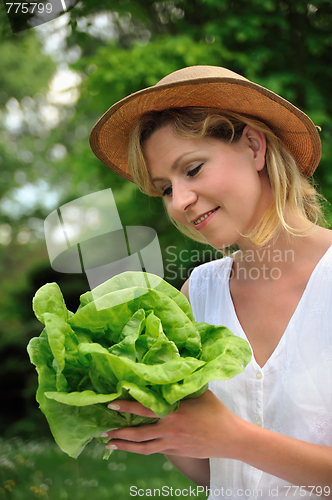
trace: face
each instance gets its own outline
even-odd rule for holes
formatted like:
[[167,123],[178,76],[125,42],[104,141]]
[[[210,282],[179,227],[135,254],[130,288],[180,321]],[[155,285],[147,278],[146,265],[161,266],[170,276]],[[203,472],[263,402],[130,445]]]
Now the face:
[[228,145],[219,140],[206,138],[194,140],[181,138],[175,135],[169,124],[154,133],[145,143],[144,152],[148,167],[155,186],[164,192],[167,209],[171,217],[191,229],[200,233],[211,246],[221,248],[237,242],[240,246],[246,241],[240,236],[253,229],[272,201],[272,194],[265,167],[265,159],[266,143],[264,134],[246,126],[240,139],[236,144]]

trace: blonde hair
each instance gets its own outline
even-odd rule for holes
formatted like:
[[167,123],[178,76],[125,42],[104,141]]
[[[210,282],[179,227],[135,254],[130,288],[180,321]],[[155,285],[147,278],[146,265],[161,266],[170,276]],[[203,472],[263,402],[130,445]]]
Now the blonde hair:
[[[163,111],[152,111],[142,115],[132,128],[129,142],[128,159],[131,172],[135,182],[143,192],[151,196],[162,196],[162,192],[154,187],[144,156],[144,142],[157,130],[170,123],[175,134],[186,139],[214,138],[229,144],[235,143],[241,138],[244,127],[248,125],[265,134],[267,144],[266,155],[266,166],[274,198],[272,203],[255,228],[245,236],[258,246],[263,246],[276,235],[281,228],[285,229],[288,234],[299,235],[305,235],[312,225],[323,219],[320,201],[324,198],[316,190],[312,183],[301,174],[291,154],[283,143],[266,124],[247,116],[211,108],[188,107],[168,109]],[[305,225],[305,229],[298,230],[287,223],[284,216],[287,201],[289,206],[298,219]],[[197,232],[179,223],[170,217],[173,223],[182,233],[199,242],[206,243],[205,239]]]

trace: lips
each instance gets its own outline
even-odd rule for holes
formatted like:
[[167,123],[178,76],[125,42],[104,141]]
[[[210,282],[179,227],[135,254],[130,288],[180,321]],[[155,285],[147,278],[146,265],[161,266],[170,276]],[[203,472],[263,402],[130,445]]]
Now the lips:
[[199,216],[198,218],[192,221],[195,225],[195,226],[202,222],[204,220],[210,215],[214,212],[220,208],[218,207],[216,207],[216,208]]

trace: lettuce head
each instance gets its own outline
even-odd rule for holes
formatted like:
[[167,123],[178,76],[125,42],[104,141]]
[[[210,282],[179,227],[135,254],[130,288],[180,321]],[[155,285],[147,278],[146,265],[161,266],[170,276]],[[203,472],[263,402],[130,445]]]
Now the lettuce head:
[[237,337],[225,327],[196,322],[186,297],[171,285],[151,274],[139,272],[125,272],[111,279],[80,297],[80,305],[75,314],[67,310],[60,288],[56,283],[48,283],[38,290],[33,300],[33,307],[36,317],[45,326],[39,337],[31,339],[28,346],[28,354],[38,373],[38,386],[36,398],[47,420],[55,440],[61,449],[75,459],[93,438],[103,442],[102,433],[112,429],[153,423],[158,420],[109,410],[107,406],[111,401],[118,399],[136,400],[153,411],[159,417],[163,417],[176,410],[181,399],[202,395],[210,381],[228,379],[242,372],[251,358],[251,351],[247,342]]

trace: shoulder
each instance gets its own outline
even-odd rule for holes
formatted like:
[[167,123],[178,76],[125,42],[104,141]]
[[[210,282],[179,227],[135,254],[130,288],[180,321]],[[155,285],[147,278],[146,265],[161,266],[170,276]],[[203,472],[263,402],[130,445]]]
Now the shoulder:
[[188,278],[184,283],[181,288],[180,290],[182,294],[183,293],[188,300],[189,302],[189,282],[190,278]]
[[224,257],[224,258],[215,260],[201,265],[196,267],[192,272],[189,278],[185,281],[180,290],[186,297],[190,302],[190,289],[197,288],[202,288],[202,286],[206,287],[211,280],[215,280],[217,278],[222,278],[222,282],[228,282],[229,274],[231,266],[233,259],[230,257]]
[[210,278],[221,277],[228,279],[229,273],[232,265],[233,259],[230,257],[222,257],[224,258],[214,260],[210,262],[205,263],[196,267],[192,272],[189,279],[192,283],[195,280],[202,280],[206,281]]

